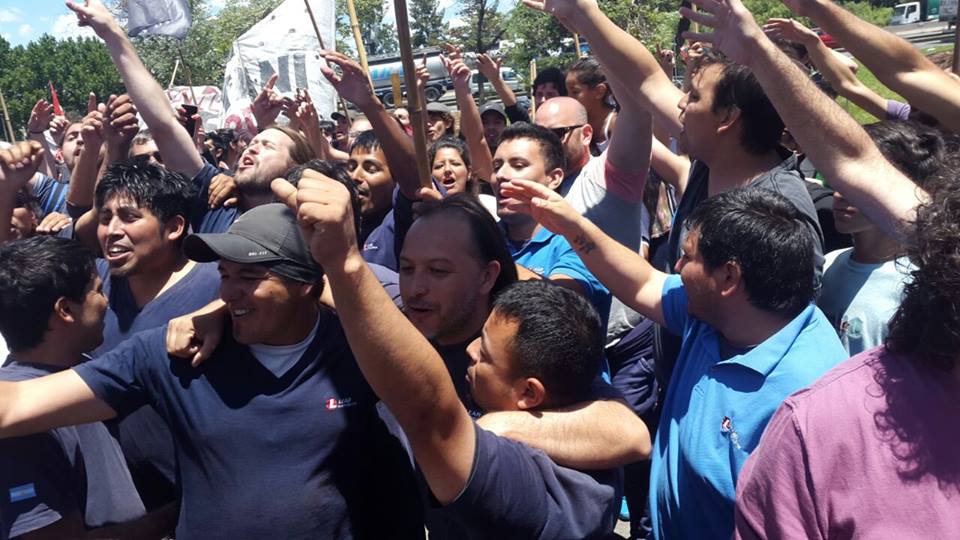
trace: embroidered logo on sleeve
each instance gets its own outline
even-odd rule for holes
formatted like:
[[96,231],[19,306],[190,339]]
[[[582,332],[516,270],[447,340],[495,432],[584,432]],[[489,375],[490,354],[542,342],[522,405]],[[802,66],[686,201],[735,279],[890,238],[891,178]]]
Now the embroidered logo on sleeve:
[[739,441],[739,435],[734,428],[731,419],[725,415],[721,423],[721,433],[728,438],[733,446],[737,449],[741,449]]
[[10,502],[13,503],[30,499],[36,497],[36,492],[34,483],[31,483],[13,487],[9,489],[9,494]]

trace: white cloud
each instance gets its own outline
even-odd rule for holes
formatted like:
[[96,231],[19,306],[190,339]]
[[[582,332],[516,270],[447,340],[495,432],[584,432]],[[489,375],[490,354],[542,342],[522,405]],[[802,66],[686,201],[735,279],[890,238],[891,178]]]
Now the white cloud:
[[12,37],[10,33],[4,33],[0,36],[2,36],[2,38],[8,42],[12,41]]
[[456,17],[449,20],[448,24],[450,28],[457,28],[466,26],[467,22],[461,17]]
[[18,29],[18,34],[23,37],[29,36],[33,31],[33,27],[29,24],[21,24]]
[[0,23],[7,23],[16,21],[20,19],[22,12],[19,8],[0,8]]
[[77,26],[77,19],[75,15],[71,14],[66,14],[58,17],[54,22],[50,31],[51,35],[58,39],[89,37],[96,37],[95,33],[88,27],[81,27]]
[[442,12],[451,7],[452,7],[457,3],[456,0],[439,0],[438,5],[441,12]]

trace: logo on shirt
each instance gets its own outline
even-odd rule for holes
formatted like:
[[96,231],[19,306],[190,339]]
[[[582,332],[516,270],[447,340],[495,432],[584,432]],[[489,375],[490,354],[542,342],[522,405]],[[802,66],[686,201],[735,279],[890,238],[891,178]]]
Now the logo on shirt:
[[13,503],[30,499],[36,497],[35,485],[32,483],[22,485],[13,487],[9,489],[10,502]]
[[721,433],[730,440],[731,444],[737,449],[741,449],[741,446],[739,442],[739,435],[734,428],[734,427],[730,418],[725,415],[721,423]]
[[353,400],[353,398],[346,398],[339,399],[335,398],[329,398],[325,403],[325,408],[328,410],[333,410],[351,407],[356,406],[358,403]]

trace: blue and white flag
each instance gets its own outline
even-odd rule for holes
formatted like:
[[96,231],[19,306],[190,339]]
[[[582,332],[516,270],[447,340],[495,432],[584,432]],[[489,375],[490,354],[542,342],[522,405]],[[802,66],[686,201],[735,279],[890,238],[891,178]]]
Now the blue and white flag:
[[166,35],[184,39],[191,25],[192,19],[188,0],[128,0],[128,32],[131,37],[154,35]]

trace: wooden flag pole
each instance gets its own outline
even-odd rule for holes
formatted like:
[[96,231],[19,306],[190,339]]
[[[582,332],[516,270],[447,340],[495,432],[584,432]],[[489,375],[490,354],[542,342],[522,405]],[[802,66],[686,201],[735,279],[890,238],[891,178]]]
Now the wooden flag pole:
[[[319,44],[320,49],[326,50],[323,40],[310,5],[309,0],[304,0],[305,5]],[[343,97],[338,94],[339,103],[344,112],[344,115],[347,121],[348,125],[352,125],[352,120],[350,116],[348,107]]]
[[[354,1],[355,0],[347,0],[348,12],[350,20],[352,32],[354,37],[360,64],[366,73],[372,89],[373,85],[365,48],[363,42]],[[406,9],[404,5],[404,11]]]
[[180,65],[180,61],[179,57],[178,57],[175,62],[175,66],[169,83],[167,89],[171,88],[173,85]]
[[410,37],[406,0],[394,0],[395,18],[399,41],[400,51],[408,97],[407,101],[413,130],[413,140],[416,154],[418,175],[422,188],[434,189],[428,162],[425,122],[426,112],[423,107],[417,82],[417,77]]
[[582,58],[581,46],[579,33],[575,32],[573,35],[577,58]]
[[535,117],[536,111],[535,88],[534,83],[536,79],[537,75],[537,66],[536,59],[532,59],[530,62],[529,72],[530,70],[530,86],[531,96],[530,117],[531,119]]
[[17,137],[13,130],[8,109],[3,95],[2,91],[0,91],[0,107],[2,107],[2,111],[4,116],[5,128],[10,143],[16,142]]
[[178,46],[178,51],[180,62],[184,69],[186,73],[190,91],[190,94],[193,101],[193,105],[197,106],[199,111],[199,103],[195,95],[193,87],[192,76],[191,71],[188,64],[184,61],[183,57],[182,52]]

